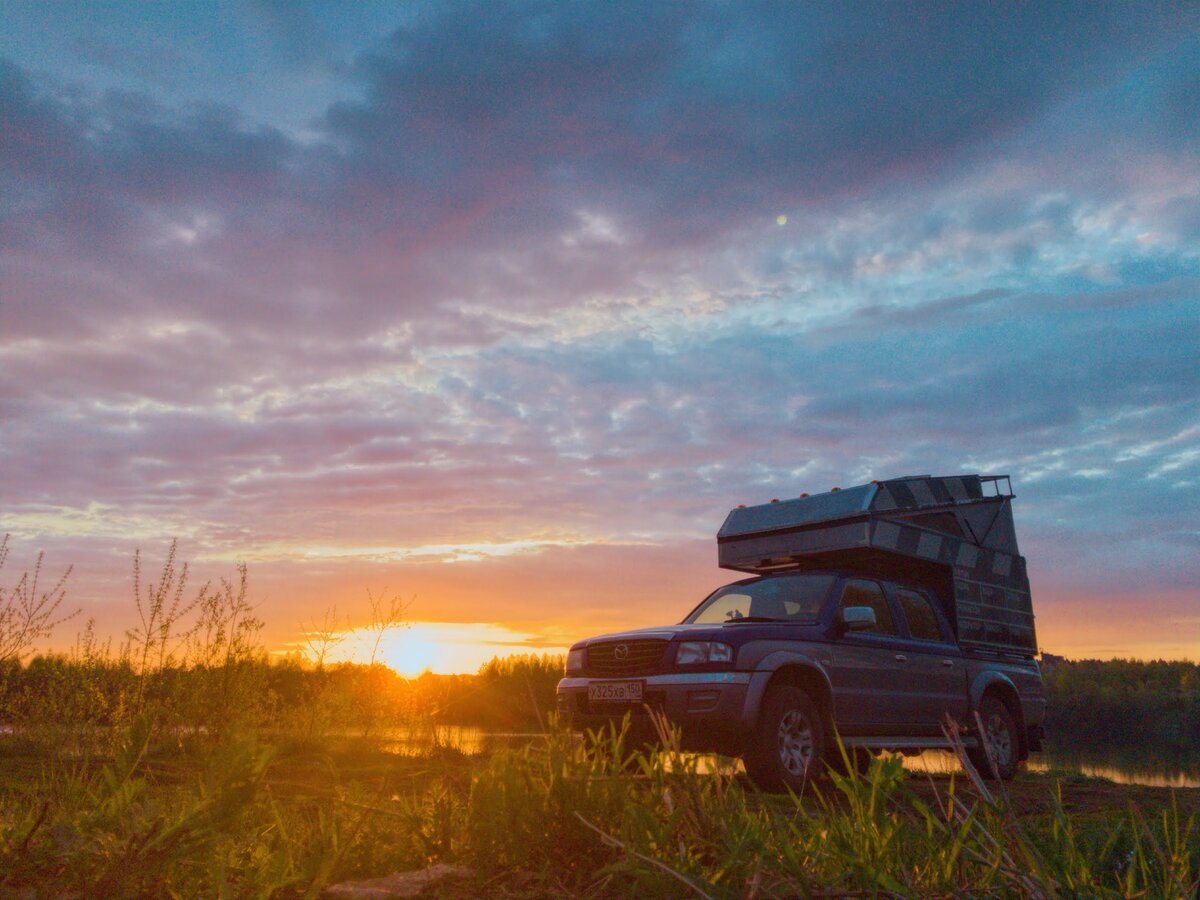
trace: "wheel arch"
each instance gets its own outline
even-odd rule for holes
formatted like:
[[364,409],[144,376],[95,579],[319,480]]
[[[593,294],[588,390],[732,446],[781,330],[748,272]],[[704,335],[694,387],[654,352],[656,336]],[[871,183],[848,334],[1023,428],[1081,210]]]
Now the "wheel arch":
[[979,710],[985,698],[992,697],[1003,703],[1013,717],[1016,725],[1019,759],[1026,759],[1029,753],[1025,722],[1019,693],[1010,679],[997,672],[984,672],[979,675],[972,686],[971,726],[974,727],[974,716]]
[[787,685],[797,687],[805,691],[819,710],[831,736],[834,724],[833,695],[831,683],[827,674],[814,660],[802,658],[781,661],[771,674],[758,700],[755,719],[760,715],[765,704],[765,699],[773,688],[779,685]]

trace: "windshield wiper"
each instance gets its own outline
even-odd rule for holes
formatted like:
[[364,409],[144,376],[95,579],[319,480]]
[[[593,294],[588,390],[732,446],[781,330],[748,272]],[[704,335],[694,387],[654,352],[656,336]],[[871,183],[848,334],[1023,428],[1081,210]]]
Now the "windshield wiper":
[[739,616],[741,617],[727,619],[723,624],[731,624],[745,622],[749,622],[753,623],[758,622],[782,622],[788,620],[775,617],[761,616]]

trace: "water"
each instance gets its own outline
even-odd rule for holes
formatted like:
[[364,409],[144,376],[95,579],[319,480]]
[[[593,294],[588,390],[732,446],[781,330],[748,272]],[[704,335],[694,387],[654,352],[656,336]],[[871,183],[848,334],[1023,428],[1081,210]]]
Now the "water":
[[1200,764],[1185,765],[1157,764],[1119,759],[1101,754],[1084,755],[1061,753],[1034,753],[1028,764],[1031,771],[1039,772],[1050,771],[1078,772],[1085,776],[1103,778],[1121,784],[1137,784],[1158,787],[1187,788],[1200,788]]
[[403,726],[385,730],[380,737],[384,751],[401,755],[425,755],[433,748],[441,747],[471,755],[490,752],[506,747],[518,747],[543,738],[543,734],[535,732],[490,732],[475,726],[440,725],[416,727]]
[[[1101,778],[1117,783],[1172,788],[1200,788],[1200,755],[1176,760],[1148,759],[1135,753],[1092,751],[1048,751],[1032,755],[1026,766],[1030,772],[1051,772]],[[379,735],[385,750],[400,755],[426,755],[435,747],[443,747],[470,755],[489,752],[506,747],[518,747],[540,739],[544,736],[535,732],[490,732],[475,726],[428,725],[421,727],[399,727],[386,730]],[[927,751],[916,756],[904,758],[904,767],[912,771],[946,774],[961,772],[956,757],[941,751]],[[0,723],[0,739],[13,736],[16,732],[12,726]],[[702,770],[712,771],[718,764],[715,757],[702,763]]]
[[[1038,773],[1053,772],[1065,775],[1075,774],[1106,779],[1115,783],[1174,788],[1200,788],[1200,757],[1174,761],[1145,759],[1134,754],[1122,753],[1049,751],[1031,755],[1026,770]],[[468,754],[485,753],[504,747],[517,747],[540,738],[541,734],[530,732],[489,732],[481,728],[469,726],[438,725],[432,727],[391,729],[384,734],[384,745],[388,751],[403,755],[420,755],[429,752],[430,746],[442,746]],[[913,771],[940,774],[961,772],[957,759],[951,754],[940,751],[927,751],[916,756],[903,758],[905,767]]]
[[[1025,765],[1028,771],[1038,773],[1052,772],[1065,775],[1075,774],[1106,779],[1115,783],[1176,788],[1200,788],[1200,763],[1178,765],[1165,762],[1143,761],[1128,758],[1126,754],[1105,754],[1101,752],[1051,752],[1033,753]],[[958,761],[952,754],[940,751],[928,751],[904,759],[905,768],[913,771],[943,774],[961,771]]]

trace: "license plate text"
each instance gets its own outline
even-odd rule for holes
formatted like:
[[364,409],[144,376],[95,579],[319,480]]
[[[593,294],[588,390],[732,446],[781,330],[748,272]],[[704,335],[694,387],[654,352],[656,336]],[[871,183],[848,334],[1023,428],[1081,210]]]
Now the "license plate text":
[[593,702],[640,702],[643,697],[643,684],[639,681],[625,681],[621,682],[605,682],[588,684],[588,701]]

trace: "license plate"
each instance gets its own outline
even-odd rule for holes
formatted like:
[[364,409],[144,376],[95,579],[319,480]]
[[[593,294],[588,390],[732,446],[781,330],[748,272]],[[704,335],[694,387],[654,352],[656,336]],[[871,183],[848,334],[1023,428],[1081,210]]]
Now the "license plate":
[[643,683],[639,681],[618,681],[593,683],[588,685],[588,701],[593,702],[640,702],[643,697]]

